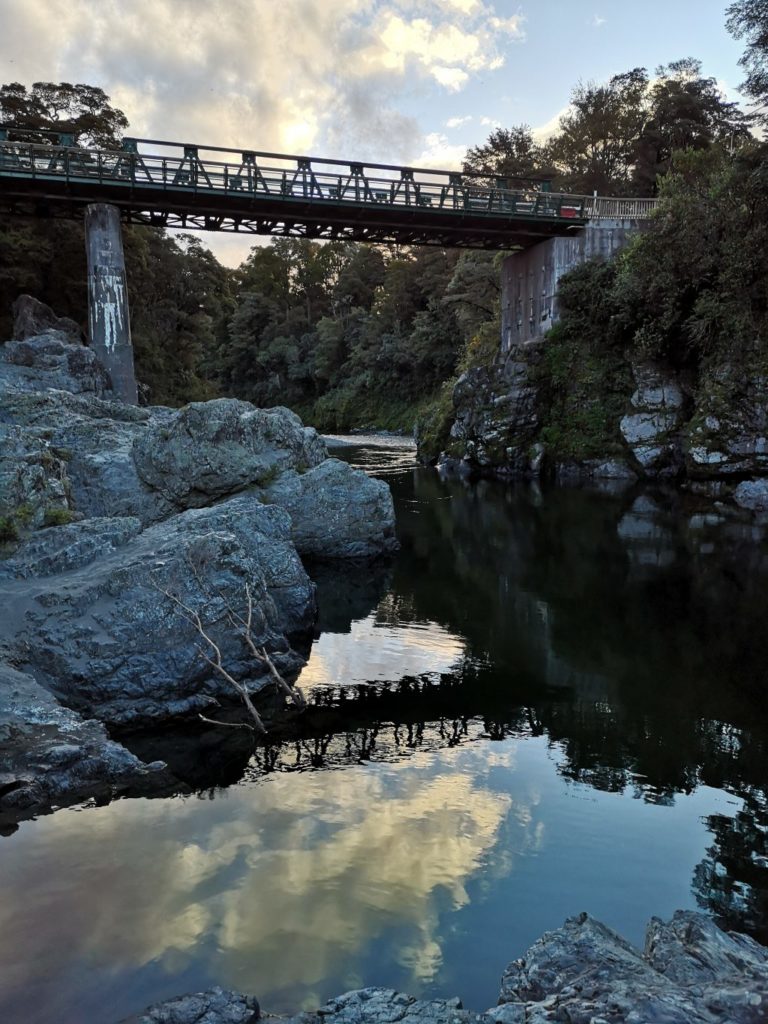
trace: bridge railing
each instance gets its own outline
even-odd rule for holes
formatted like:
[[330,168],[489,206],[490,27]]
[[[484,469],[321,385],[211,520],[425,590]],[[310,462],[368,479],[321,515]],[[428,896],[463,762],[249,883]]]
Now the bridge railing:
[[196,147],[184,147],[183,155],[169,155],[157,152],[139,152],[137,147],[119,151],[95,150],[30,143],[0,141],[0,175],[40,180],[93,181],[132,188],[201,193],[207,191],[233,195],[317,202],[417,208],[466,214],[583,220],[585,198],[552,193],[531,182],[519,188],[491,187],[455,172],[390,167],[386,165],[364,165],[244,152],[236,162],[201,157]]
[[150,189],[184,193],[222,193],[232,197],[277,199],[292,203],[346,204],[370,207],[407,207],[466,215],[580,221],[595,219],[648,219],[658,203],[654,199],[610,198],[550,192],[546,182],[519,179],[513,188],[510,179],[497,178],[493,188],[484,179],[458,172],[349,162],[248,151],[241,152],[214,147],[205,148],[148,140],[125,139],[121,150],[88,149],[74,146],[66,136],[66,144],[41,143],[38,136],[31,141],[9,141],[9,130],[0,126],[0,177],[93,182],[140,191]]

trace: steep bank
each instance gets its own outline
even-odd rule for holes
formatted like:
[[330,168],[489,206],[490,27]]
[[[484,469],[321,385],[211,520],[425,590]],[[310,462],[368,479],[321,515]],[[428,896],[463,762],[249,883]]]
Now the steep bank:
[[[523,956],[509,964],[503,973],[498,1005],[482,1013],[463,1009],[460,999],[420,1000],[389,989],[368,988],[339,995],[314,1012],[303,1012],[290,1019],[291,1024],[384,1024],[405,1021],[409,1024],[545,1024],[549,1022],[642,1024],[763,1024],[768,1008],[768,950],[746,936],[721,931],[713,922],[695,913],[678,911],[667,924],[655,917],[649,923],[642,953],[600,922],[584,914],[568,919],[562,928],[544,934]],[[153,1006],[123,1024],[255,1024],[262,1014],[256,998],[216,989]]]
[[768,512],[768,293],[768,250],[764,243],[768,212],[763,149],[755,146],[730,159],[721,154],[684,154],[661,185],[661,200],[648,228],[611,262],[591,261],[561,277],[558,288],[560,320],[546,335],[479,361],[462,374],[452,391],[449,428],[440,439],[446,457],[477,473],[514,477],[553,476],[560,479],[615,478],[674,481],[696,494],[730,501],[754,513]]
[[[263,410],[233,399],[194,403],[179,410],[129,407],[112,399],[108,377],[91,352],[53,312],[26,298],[19,306],[15,339],[0,350],[0,518],[4,556],[0,562],[0,593],[4,609],[0,638],[4,666],[0,691],[0,726],[6,739],[0,770],[0,811],[11,819],[90,795],[96,786],[126,785],[147,773],[145,765],[108,740],[103,725],[138,726],[238,703],[232,677],[253,695],[272,688],[272,665],[289,681],[297,675],[316,614],[315,591],[300,557],[350,560],[383,555],[395,548],[393,505],[388,486],[330,457],[320,437],[285,408]],[[164,765],[153,764],[152,773],[164,776]]]

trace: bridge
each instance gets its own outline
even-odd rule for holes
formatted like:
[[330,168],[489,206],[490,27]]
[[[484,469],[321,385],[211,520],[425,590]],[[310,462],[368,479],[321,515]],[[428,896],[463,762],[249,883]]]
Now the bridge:
[[111,373],[116,389],[128,402],[136,400],[120,222],[190,230],[228,231],[298,238],[471,248],[521,252],[545,240],[578,235],[587,224],[607,219],[637,220],[649,216],[656,200],[606,198],[555,193],[546,180],[493,177],[434,169],[345,161],[124,137],[119,148],[80,147],[71,134],[0,124],[0,214],[85,218],[89,273],[89,336]]

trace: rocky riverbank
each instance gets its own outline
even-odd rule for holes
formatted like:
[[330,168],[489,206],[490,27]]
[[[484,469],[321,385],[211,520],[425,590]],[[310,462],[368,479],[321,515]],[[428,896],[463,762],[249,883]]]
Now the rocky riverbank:
[[113,399],[107,375],[72,325],[27,296],[17,303],[15,339],[0,347],[0,599],[4,610],[0,634],[0,825],[95,794],[152,789],[174,783],[163,763],[144,764],[108,737],[105,727],[151,726],[239,702],[229,676],[243,684],[251,695],[274,691],[271,665],[290,683],[301,669],[316,615],[315,591],[301,558],[351,561],[385,555],[396,547],[393,506],[388,486],[330,457],[321,438],[286,408],[259,409],[245,402],[224,399],[189,405],[179,410],[127,406]]
[[[605,382],[597,378],[579,405],[598,427],[591,433],[592,425],[553,423],[551,367],[547,363],[548,337],[517,346],[488,365],[472,368],[459,379],[453,391],[453,421],[442,463],[482,475],[532,479],[548,473],[561,481],[588,480],[672,481],[696,495],[726,502],[758,515],[768,513],[768,384],[765,375],[757,372],[746,378],[728,365],[710,369],[700,380],[653,361],[632,359],[611,379],[611,394],[600,393]],[[617,377],[622,377],[625,392],[616,394]]]
[[[678,911],[667,924],[654,917],[648,924],[643,952],[585,913],[567,920],[562,928],[545,934],[520,958],[512,961],[503,972],[498,1004],[482,1013],[463,1009],[460,999],[420,1000],[388,989],[365,988],[332,999],[319,1009],[290,1018],[291,1024],[470,1024],[546,1024],[563,1021],[572,1024],[763,1024],[768,1018],[768,950],[746,936],[720,930],[711,920],[693,912]],[[255,997],[216,989],[153,1006],[123,1024],[252,1024],[263,1015]]]

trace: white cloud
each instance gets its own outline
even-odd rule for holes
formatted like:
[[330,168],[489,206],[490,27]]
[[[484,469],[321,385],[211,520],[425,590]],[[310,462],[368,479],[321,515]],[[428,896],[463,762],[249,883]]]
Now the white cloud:
[[597,14],[594,14],[589,24],[593,27],[598,29],[604,25],[607,19]]
[[480,124],[484,126],[489,126],[494,128],[498,128],[501,126],[501,122],[486,116],[482,116],[480,119]]
[[454,170],[461,169],[468,148],[466,144],[451,144],[443,133],[431,133],[426,136],[424,151],[412,162],[414,166],[419,166],[437,169]]
[[464,125],[472,121],[472,115],[468,115],[466,116],[450,117],[445,123],[445,127],[449,129],[455,129]]

